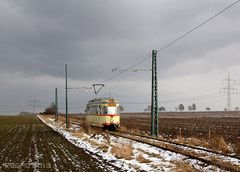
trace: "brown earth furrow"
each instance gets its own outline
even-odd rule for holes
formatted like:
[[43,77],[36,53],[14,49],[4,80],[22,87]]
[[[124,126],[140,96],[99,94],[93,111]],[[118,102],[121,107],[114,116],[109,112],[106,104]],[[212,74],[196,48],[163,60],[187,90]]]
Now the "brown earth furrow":
[[66,139],[58,133],[52,129],[41,122],[37,117],[32,115],[26,116],[0,116],[0,132],[1,136],[0,143],[0,171],[43,171],[89,171],[113,171],[110,169],[116,169],[111,165],[102,161],[97,160],[81,149],[71,143]]
[[[52,133],[46,132],[46,138],[48,139],[48,143],[51,143],[53,148],[57,153],[59,157],[61,157],[62,162],[65,166],[66,169],[69,169],[74,171],[79,169],[78,168],[81,167],[83,169],[81,170],[87,171],[91,169],[91,165],[95,165],[99,166],[101,164],[98,164],[99,162],[92,159],[89,159],[89,161],[84,161],[82,160],[88,157],[88,155],[83,154],[84,151],[80,149],[77,152],[75,147],[76,146],[72,144],[65,139],[61,139],[58,137],[50,137]],[[104,169],[98,169],[101,171]],[[106,170],[107,169],[103,170],[106,171]],[[79,167],[77,168],[75,167]],[[69,149],[66,149],[67,148]]]

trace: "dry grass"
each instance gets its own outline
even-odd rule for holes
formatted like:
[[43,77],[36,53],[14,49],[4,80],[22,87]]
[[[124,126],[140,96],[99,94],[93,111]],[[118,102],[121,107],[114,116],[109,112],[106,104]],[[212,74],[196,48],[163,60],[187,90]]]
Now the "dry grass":
[[207,143],[207,141],[203,139],[199,139],[194,137],[186,139],[182,137],[177,136],[179,137],[177,137],[177,142],[191,145],[196,146],[201,146],[209,148],[214,150],[221,151],[224,153],[229,153],[230,151],[228,145],[222,136],[215,136],[211,138]]
[[204,139],[203,138],[201,139],[195,137],[191,137],[191,138],[186,139],[184,143],[187,144],[191,145],[196,146],[208,147],[209,143]]
[[182,136],[177,136],[177,141],[180,143],[184,143],[184,139],[185,140]]
[[[66,130],[71,131],[72,131],[72,127],[71,129],[72,125],[69,119],[68,120],[68,129],[67,127]],[[66,125],[64,126],[66,127]]]
[[65,117],[61,116],[58,116],[58,121],[56,122],[63,124],[65,124],[66,119],[65,121]]
[[[84,137],[85,132],[84,132],[83,128],[82,130],[78,131],[72,134],[75,136],[81,138],[83,138],[83,141],[89,142],[90,144],[94,146],[99,148],[100,149],[104,152],[107,152],[109,148],[110,147],[106,144],[101,144],[94,141],[88,138]],[[94,138],[95,136],[95,134],[94,134],[89,138]]]
[[147,151],[145,151],[141,149],[137,148],[137,150],[143,154],[145,154],[149,156],[150,157],[156,157],[160,159],[164,159],[159,155],[161,154],[151,153]]
[[93,129],[92,128],[87,122],[83,122],[83,126],[84,132],[88,134],[89,135],[91,135],[93,133]]
[[138,161],[141,163],[150,163],[151,161],[145,158],[144,158],[142,154],[141,154],[137,156],[136,159]]
[[48,123],[52,122],[51,121],[49,118],[49,116],[39,115],[41,119],[42,119]]
[[138,134],[142,134],[142,132],[138,129],[133,129],[132,132]]
[[209,142],[209,147],[212,149],[224,152],[225,153],[229,153],[230,151],[228,146],[223,137],[219,136],[214,136],[216,137],[212,137]]
[[188,139],[188,144],[196,146],[203,146],[203,140],[197,139],[199,138],[191,137],[193,138]]
[[240,144],[239,142],[236,146],[235,154],[236,153],[238,155],[240,155]]
[[105,144],[101,144],[97,147],[100,149],[104,152],[108,152],[109,146]]
[[87,142],[93,146],[95,147],[99,147],[101,144],[98,143],[86,137],[82,139],[83,141]]
[[212,137],[209,141],[207,141],[204,139],[199,139],[195,137],[188,138],[184,138],[180,136],[177,137],[177,142],[190,145],[196,146],[200,146],[204,147],[218,151],[222,151],[224,153],[229,153],[230,151],[228,144],[226,142],[222,136],[216,136]]
[[126,145],[122,145],[112,146],[111,152],[118,158],[122,158],[127,160],[131,160],[132,159],[133,151],[132,145],[128,144]]
[[127,128],[124,126],[120,126],[119,130],[122,131],[127,131]]
[[73,136],[80,137],[78,138],[83,138],[84,136],[84,131],[85,130],[81,129],[80,130],[73,133]]
[[110,145],[111,141],[110,143],[110,137],[108,131],[105,133],[101,133],[104,138],[105,139],[107,144]]
[[197,172],[197,170],[193,167],[188,164],[189,163],[179,162],[174,163],[176,164],[176,168],[172,170],[175,172]]

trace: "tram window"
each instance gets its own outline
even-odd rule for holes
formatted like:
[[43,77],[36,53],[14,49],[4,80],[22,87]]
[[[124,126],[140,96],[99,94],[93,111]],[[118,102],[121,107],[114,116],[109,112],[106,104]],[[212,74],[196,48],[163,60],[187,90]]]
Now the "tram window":
[[116,114],[116,107],[108,107],[108,114]]
[[94,112],[92,113],[97,114],[98,113],[98,109],[96,105],[94,108]]
[[108,112],[107,111],[107,107],[105,106],[101,109],[103,110],[103,114],[107,114]]
[[100,104],[98,107],[98,113],[99,115],[102,114],[102,106]]
[[96,111],[98,111],[95,113],[99,115],[102,114],[102,110],[101,106],[97,106],[99,107],[96,107]]
[[97,112],[97,108],[93,106],[94,107],[90,107],[90,113],[96,114]]

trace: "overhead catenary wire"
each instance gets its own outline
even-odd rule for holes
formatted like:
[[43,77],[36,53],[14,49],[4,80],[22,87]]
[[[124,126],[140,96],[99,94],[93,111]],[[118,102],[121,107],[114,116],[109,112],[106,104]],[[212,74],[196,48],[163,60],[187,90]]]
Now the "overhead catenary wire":
[[[215,14],[209,18],[205,20],[199,24],[183,34],[172,41],[165,45],[159,49],[158,48],[158,52],[159,52],[163,51],[169,47],[182,39],[190,34],[196,30],[209,22],[215,18],[229,9],[235,5],[240,2],[240,0],[237,0]],[[142,63],[151,57],[152,56],[148,56],[141,59],[141,60],[136,63],[135,63],[124,70],[123,70],[117,74],[112,76],[106,79],[105,82],[107,82],[121,75],[126,72]]]
[[[185,33],[175,39],[159,49],[158,48],[158,52],[162,52],[163,51],[174,44],[178,42],[182,39],[190,34],[199,28],[212,20],[218,16],[222,13],[226,11],[230,8],[236,4],[240,2],[240,0],[237,0],[229,5],[223,9],[206,20],[205,20]],[[151,55],[149,54],[143,58],[140,59],[135,63],[129,66],[125,69],[121,71],[115,75],[112,76],[106,79],[103,83],[110,81],[126,72],[135,67],[141,64],[150,58],[151,58]]]
[[105,82],[109,81],[115,78],[128,71],[131,69],[132,69],[145,61],[151,57],[150,53],[147,57],[145,57],[136,63],[130,66],[125,69],[124,69],[115,75],[112,76],[106,79]]

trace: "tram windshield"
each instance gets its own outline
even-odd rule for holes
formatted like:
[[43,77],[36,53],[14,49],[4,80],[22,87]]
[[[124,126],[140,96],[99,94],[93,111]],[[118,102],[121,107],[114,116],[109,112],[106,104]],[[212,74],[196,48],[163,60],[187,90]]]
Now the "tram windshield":
[[117,107],[108,107],[108,114],[119,114],[118,109]]

